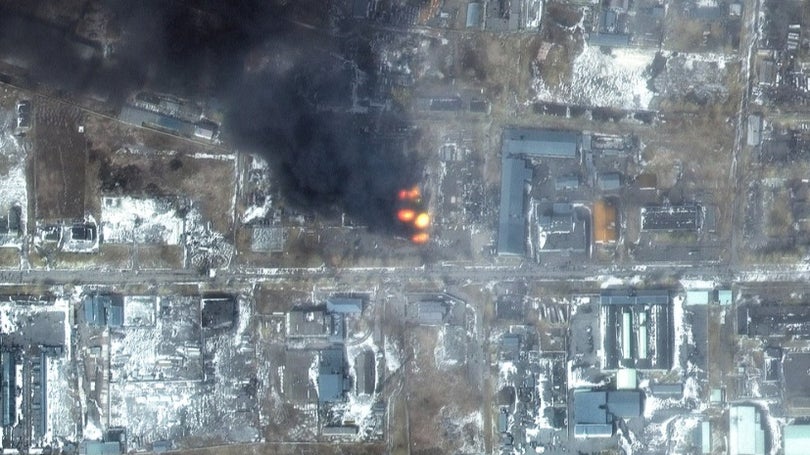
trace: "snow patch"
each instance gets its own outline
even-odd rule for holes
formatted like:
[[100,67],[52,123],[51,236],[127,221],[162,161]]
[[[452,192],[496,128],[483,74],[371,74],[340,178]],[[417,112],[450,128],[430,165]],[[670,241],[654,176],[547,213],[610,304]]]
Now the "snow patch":
[[651,64],[655,55],[654,51],[631,49],[615,49],[609,54],[602,53],[600,48],[586,45],[583,50],[575,59],[572,64],[570,83],[551,88],[539,77],[535,77],[533,85],[537,101],[554,102],[587,106],[610,107],[626,109],[648,109],[655,94],[648,87],[648,78],[647,69]]

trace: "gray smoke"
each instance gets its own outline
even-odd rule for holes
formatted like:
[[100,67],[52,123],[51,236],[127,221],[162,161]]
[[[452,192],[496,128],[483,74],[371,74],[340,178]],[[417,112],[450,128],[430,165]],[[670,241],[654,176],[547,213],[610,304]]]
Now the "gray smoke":
[[328,2],[317,0],[297,0],[284,5],[265,0],[195,1],[143,0],[108,0],[105,5],[115,19],[111,25],[121,36],[120,43],[108,58],[101,58],[103,50],[93,43],[82,42],[71,33],[13,12],[0,10],[0,55],[25,62],[32,79],[70,91],[101,96],[118,103],[135,89],[145,88],[187,96],[207,96],[221,101],[227,109],[223,132],[227,140],[241,149],[260,152],[272,163],[288,202],[302,209],[331,214],[344,211],[361,223],[377,229],[396,229],[393,214],[396,190],[413,185],[417,166],[404,156],[402,146],[389,138],[408,120],[390,113],[350,113],[352,89],[362,96],[373,87],[376,58],[362,32],[347,27],[339,33],[352,38],[338,39],[330,34],[298,26],[290,18],[296,11],[326,8]]

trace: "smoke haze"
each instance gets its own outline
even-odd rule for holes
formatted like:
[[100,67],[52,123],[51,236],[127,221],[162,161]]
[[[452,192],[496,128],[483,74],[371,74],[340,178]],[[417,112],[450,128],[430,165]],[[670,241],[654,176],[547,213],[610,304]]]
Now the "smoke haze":
[[0,55],[25,64],[32,79],[70,91],[99,95],[118,103],[139,87],[186,96],[206,96],[221,101],[227,113],[222,132],[227,141],[240,149],[260,153],[271,163],[286,200],[298,207],[331,214],[340,209],[361,223],[376,229],[390,230],[396,227],[393,209],[397,190],[415,183],[416,165],[405,156],[401,147],[381,137],[379,132],[394,130],[406,121],[390,113],[350,113],[352,91],[363,94],[373,82],[376,58],[362,34],[353,32],[350,46],[343,40],[296,25],[289,20],[292,8],[304,5],[303,0],[285,6],[262,0],[209,1],[109,0],[104,6],[113,12],[113,27],[121,39],[108,58],[101,58],[105,51],[97,47],[88,54],[88,45],[65,31],[18,14],[0,10]]

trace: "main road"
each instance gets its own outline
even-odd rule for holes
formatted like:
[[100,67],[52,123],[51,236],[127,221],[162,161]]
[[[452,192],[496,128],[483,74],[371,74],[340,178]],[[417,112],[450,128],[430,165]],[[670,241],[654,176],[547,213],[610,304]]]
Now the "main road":
[[525,262],[513,265],[482,265],[440,264],[417,267],[279,268],[235,268],[217,271],[213,276],[204,275],[192,270],[57,269],[51,270],[0,270],[0,284],[25,284],[128,285],[148,284],[157,285],[182,284],[207,284],[212,287],[260,282],[273,282],[289,280],[308,280],[346,281],[359,280],[386,282],[413,280],[439,280],[449,284],[472,282],[506,281],[520,279],[555,282],[565,282],[600,283],[612,278],[627,279],[640,276],[645,277],[710,279],[721,282],[777,281],[794,281],[810,279],[810,267],[803,265],[748,265],[744,267],[734,268],[721,264],[654,263],[626,267],[590,265],[564,269],[551,269]]

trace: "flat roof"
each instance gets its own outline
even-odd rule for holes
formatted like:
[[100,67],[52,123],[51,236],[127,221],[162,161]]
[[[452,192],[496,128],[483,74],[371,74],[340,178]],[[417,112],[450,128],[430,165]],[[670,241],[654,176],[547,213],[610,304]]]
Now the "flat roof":
[[525,255],[526,226],[524,193],[526,184],[532,177],[532,170],[527,168],[525,160],[520,158],[503,158],[502,167],[498,243],[497,249],[499,255]]
[[524,155],[528,157],[567,158],[576,158],[581,139],[581,133],[569,131],[517,128],[503,130],[503,138],[502,151],[503,155]]
[[765,449],[765,439],[764,431],[761,425],[759,411],[754,406],[732,406],[729,411],[729,455],[764,455]]
[[470,2],[467,7],[466,28],[470,28],[479,27],[481,23],[481,4],[476,2]]
[[666,305],[670,303],[670,292],[667,290],[644,290],[622,289],[610,289],[602,291],[600,295],[600,305]]

